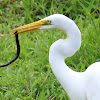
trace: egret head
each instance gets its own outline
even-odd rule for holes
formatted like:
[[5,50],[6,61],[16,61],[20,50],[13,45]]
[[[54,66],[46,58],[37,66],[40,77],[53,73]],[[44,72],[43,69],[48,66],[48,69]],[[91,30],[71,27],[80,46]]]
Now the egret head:
[[66,21],[71,19],[67,18],[66,17],[66,16],[59,14],[54,14],[52,15],[47,17],[42,19],[42,20],[37,21],[23,26],[21,26],[10,31],[11,32],[17,30],[15,31],[19,30],[21,30],[17,32],[20,33],[22,33],[34,30],[39,30],[44,29],[55,28],[64,30],[66,27],[64,27],[64,23],[65,25],[67,23],[68,25],[68,21]]
[[22,33],[30,31],[46,29],[56,28],[62,30],[66,32],[67,36],[68,39],[68,37],[71,39],[63,40],[59,40],[54,43],[53,44],[51,47],[50,51],[57,51],[53,53],[56,54],[58,54],[64,58],[72,56],[80,47],[81,43],[81,34],[78,28],[75,24],[74,21],[73,21],[69,18],[61,14],[54,14],[52,15],[51,15],[40,20],[26,25],[18,27],[19,28],[15,28],[15,29],[11,31],[16,31],[18,30],[17,34],[18,33]]

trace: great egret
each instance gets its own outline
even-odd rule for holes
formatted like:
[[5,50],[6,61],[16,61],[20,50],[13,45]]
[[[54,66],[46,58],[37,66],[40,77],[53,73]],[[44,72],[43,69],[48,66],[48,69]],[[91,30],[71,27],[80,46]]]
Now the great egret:
[[55,28],[60,29],[66,32],[67,36],[67,38],[65,39],[60,39],[53,43],[50,48],[49,55],[49,62],[51,66],[53,72],[58,80],[59,81],[66,92],[71,100],[100,100],[100,62],[97,62],[89,66],[86,71],[82,72],[76,72],[71,69],[66,65],[64,61],[65,59],[66,58],[71,56],[80,48],[81,44],[81,33],[79,29],[75,23],[69,18],[61,14],[56,14],[49,16],[39,21],[29,24],[16,28],[13,30],[12,31],[23,29],[17,33],[21,33],[33,30],[38,30],[51,28]]

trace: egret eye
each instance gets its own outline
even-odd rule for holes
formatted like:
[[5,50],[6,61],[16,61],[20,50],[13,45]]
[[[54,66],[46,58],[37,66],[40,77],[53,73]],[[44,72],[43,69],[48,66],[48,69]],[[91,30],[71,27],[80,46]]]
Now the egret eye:
[[51,24],[51,20],[48,20],[48,24]]
[[51,20],[48,20],[43,23],[46,25],[51,25]]

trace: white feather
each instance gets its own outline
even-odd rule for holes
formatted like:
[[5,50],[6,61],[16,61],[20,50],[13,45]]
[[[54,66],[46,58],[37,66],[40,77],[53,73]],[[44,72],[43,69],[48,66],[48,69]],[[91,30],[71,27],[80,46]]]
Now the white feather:
[[60,82],[62,86],[65,90],[71,100],[100,100],[100,62],[97,62],[89,66],[87,70],[84,72],[76,72],[71,69],[66,65],[64,61],[65,59],[66,58],[71,56],[80,48],[81,44],[81,33],[79,29],[76,24],[72,20],[65,16],[60,14],[56,14],[49,16],[41,20],[51,20],[51,24],[53,25],[44,26],[39,29],[43,29],[54,28],[60,29],[66,32],[67,36],[68,36],[66,40],[60,39],[58,40],[51,45],[49,55],[49,61],[52,69],[59,82]]

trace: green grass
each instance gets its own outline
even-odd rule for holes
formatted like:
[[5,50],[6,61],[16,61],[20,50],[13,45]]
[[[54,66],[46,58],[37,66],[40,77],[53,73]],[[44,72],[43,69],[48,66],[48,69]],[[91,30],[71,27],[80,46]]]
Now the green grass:
[[[25,33],[19,35],[21,50],[20,56],[17,61],[16,61],[12,64],[9,66],[4,68],[0,68],[0,100],[69,100],[65,92],[55,77],[52,71],[48,61],[49,50],[50,46],[52,43],[60,38],[65,38],[66,36],[62,31],[56,30],[45,30],[41,31],[38,31]],[[82,33],[82,45],[80,49],[76,52],[76,54],[71,57],[66,59],[66,63],[68,66],[72,66],[71,68],[76,71],[83,71],[91,64],[97,61],[100,61],[100,10],[99,8],[100,4],[98,0],[83,0],[85,1],[77,0],[71,0],[73,1],[67,0],[50,0],[52,1],[46,0],[29,0],[21,0],[23,1],[17,0],[0,0],[0,13],[0,33],[4,32],[6,35],[8,31],[14,28],[40,19],[43,18],[48,15],[56,13],[60,13],[66,15],[75,21],[80,29]],[[0,65],[5,63],[12,59],[15,55],[16,51],[16,48],[14,36],[8,36],[6,37],[0,37]]]

